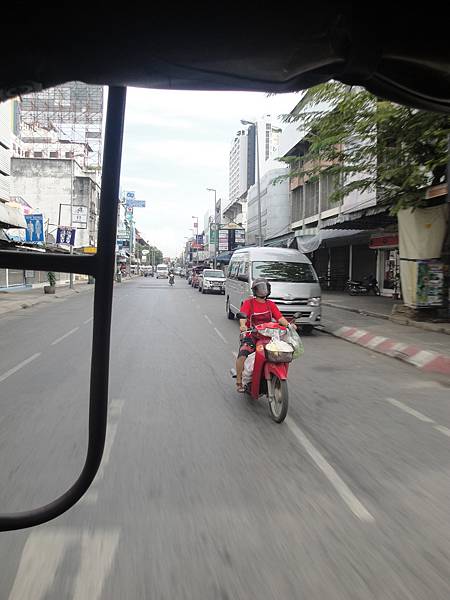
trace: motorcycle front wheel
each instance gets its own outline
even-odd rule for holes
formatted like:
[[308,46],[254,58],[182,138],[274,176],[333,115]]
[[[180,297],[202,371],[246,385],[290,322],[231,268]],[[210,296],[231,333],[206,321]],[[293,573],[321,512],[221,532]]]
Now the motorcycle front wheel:
[[272,419],[277,423],[283,422],[286,417],[288,409],[288,388],[286,380],[280,380],[276,375],[272,375],[271,380],[271,385],[269,385],[269,392],[268,396],[269,404],[269,412]]

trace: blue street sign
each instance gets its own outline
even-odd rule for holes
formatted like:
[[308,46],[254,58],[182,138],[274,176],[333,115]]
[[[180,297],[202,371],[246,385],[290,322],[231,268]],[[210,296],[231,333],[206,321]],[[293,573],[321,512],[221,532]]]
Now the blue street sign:
[[27,227],[26,228],[26,242],[35,243],[45,243],[44,227],[44,223],[43,214],[34,214],[32,215],[24,215],[25,217]]
[[57,235],[56,244],[64,244],[73,246],[75,242],[75,228],[65,227],[58,227],[57,231]]
[[144,200],[138,200],[134,199],[130,200],[127,199],[127,206],[128,208],[145,207],[145,205],[146,205]]

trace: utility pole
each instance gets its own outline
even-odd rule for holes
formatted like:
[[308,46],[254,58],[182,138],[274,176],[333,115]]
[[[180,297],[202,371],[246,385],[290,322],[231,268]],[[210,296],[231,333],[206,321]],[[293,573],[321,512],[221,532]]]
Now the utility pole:
[[[214,236],[214,256],[213,263],[214,269],[216,269],[217,261],[217,215],[216,211],[217,197],[217,193],[216,189],[212,188],[207,188],[207,191],[214,192],[214,218],[213,222],[214,228],[213,226]],[[211,223],[210,225],[210,233],[211,231]]]
[[[71,164],[71,178],[70,201],[70,221],[71,233],[70,240],[72,243],[73,214],[73,200],[74,170],[74,160],[73,151],[72,149]],[[73,274],[74,273],[70,272],[69,277],[69,288],[74,290],[74,279]],[[71,242],[70,247],[70,254],[73,255],[73,246]]]

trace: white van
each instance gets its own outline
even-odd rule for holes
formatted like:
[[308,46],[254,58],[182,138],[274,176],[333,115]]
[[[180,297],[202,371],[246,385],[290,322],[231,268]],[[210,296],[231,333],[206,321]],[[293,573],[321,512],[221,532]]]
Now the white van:
[[156,279],[163,278],[167,279],[169,274],[168,265],[164,264],[158,264],[156,268]]
[[280,248],[251,247],[240,249],[235,251],[229,264],[225,288],[226,310],[229,319],[234,319],[245,299],[252,295],[251,287],[253,280],[262,277],[268,280],[271,285],[271,292],[270,299],[275,302],[283,315],[289,318],[295,313],[301,313],[301,317],[296,319],[296,323],[301,325],[301,330],[306,333],[311,332],[314,326],[320,324],[321,314],[321,290],[316,273],[309,259],[297,250]]

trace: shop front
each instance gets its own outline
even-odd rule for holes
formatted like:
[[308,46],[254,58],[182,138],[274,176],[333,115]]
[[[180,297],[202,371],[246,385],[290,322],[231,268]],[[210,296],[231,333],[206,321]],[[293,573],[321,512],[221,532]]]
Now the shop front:
[[369,246],[373,250],[377,250],[377,277],[379,284],[381,295],[399,299],[401,294],[400,285],[399,239],[398,233],[386,233],[379,235],[372,235]]

